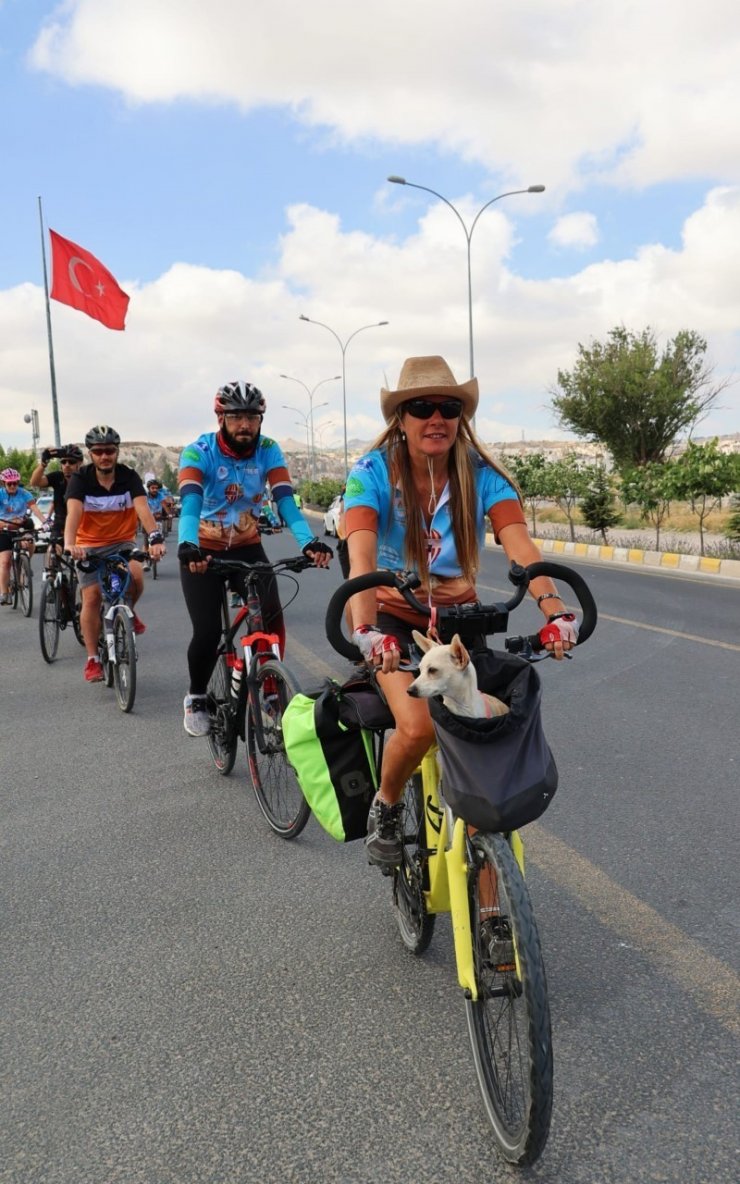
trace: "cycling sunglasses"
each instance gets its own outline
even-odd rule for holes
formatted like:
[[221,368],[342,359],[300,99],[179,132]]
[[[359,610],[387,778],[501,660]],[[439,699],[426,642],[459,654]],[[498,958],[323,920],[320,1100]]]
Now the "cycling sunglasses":
[[99,447],[91,447],[89,451],[94,456],[114,455],[117,451],[116,446],[106,447]]
[[445,420],[451,420],[461,416],[463,407],[461,400],[454,398],[448,398],[438,402],[422,397],[417,397],[404,402],[400,409],[402,414],[407,413],[416,419],[427,420],[431,418],[437,410]]

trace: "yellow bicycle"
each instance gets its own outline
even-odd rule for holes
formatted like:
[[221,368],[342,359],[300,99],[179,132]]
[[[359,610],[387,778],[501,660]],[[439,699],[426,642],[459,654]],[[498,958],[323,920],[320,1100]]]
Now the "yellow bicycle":
[[[408,951],[420,956],[430,945],[437,913],[451,913],[458,982],[464,993],[468,1028],[476,1074],[486,1112],[499,1150],[508,1162],[523,1166],[537,1160],[548,1138],[553,1100],[553,1063],[550,1017],[545,967],[532,904],[524,876],[524,847],[518,830],[494,834],[475,829],[444,800],[453,787],[441,784],[437,745],[430,749],[405,787],[402,862],[393,874],[393,905],[401,938]],[[513,565],[510,577],[517,590],[509,602],[487,606],[476,604],[436,610],[434,624],[441,641],[447,642],[458,632],[466,645],[479,643],[489,634],[506,632],[509,612],[523,600],[530,579],[547,574],[573,588],[583,613],[578,644],[590,637],[596,623],[596,607],[590,592],[579,574],[561,565],[543,562],[524,568]],[[429,613],[412,595],[413,581],[388,572],[377,572],[345,582],[334,595],[327,610],[327,637],[338,652],[355,661],[359,652],[344,636],[341,624],[345,603],[357,592],[382,585],[395,586],[416,611]],[[506,649],[528,661],[538,661],[539,638],[535,636],[506,639]],[[376,734],[377,770],[382,764],[383,733]]]

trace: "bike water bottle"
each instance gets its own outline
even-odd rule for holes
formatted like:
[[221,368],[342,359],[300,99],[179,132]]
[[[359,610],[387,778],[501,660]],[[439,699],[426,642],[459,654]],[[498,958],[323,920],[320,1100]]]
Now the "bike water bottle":
[[235,656],[233,660],[231,679],[231,688],[234,698],[238,697],[239,691],[243,676],[244,668],[244,660]]
[[111,571],[109,581],[109,586],[112,596],[117,597],[120,595],[122,587],[122,581],[120,573],[116,571]]

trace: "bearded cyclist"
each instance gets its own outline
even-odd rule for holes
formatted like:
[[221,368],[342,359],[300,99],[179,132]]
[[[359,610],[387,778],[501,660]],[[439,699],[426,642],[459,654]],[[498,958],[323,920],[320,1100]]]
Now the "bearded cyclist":
[[[205,736],[210,728],[206,691],[216,660],[221,630],[222,577],[208,569],[211,555],[254,563],[268,561],[257,530],[265,482],[269,482],[279,510],[303,552],[319,567],[327,566],[334,553],[315,536],[295,502],[291,479],[279,444],[260,433],[267,405],[261,391],[249,383],[234,380],[218,389],[213,403],[219,430],[204,434],[184,449],[180,460],[179,483],[181,498],[178,553],[183,591],[194,631],[188,650],[190,686],[184,701],[184,728],[192,736]],[[278,635],[282,654],[286,638],[280,601],[274,578],[268,576],[259,584],[265,627]],[[229,577],[232,591],[246,594],[244,575]]]
[[[70,478],[78,472],[83,461],[83,452],[77,445],[70,444],[57,448],[44,448],[39,461],[30,478],[30,484],[37,488],[51,488],[53,496],[53,513],[50,537],[50,548],[55,545],[59,551],[63,540],[67,512],[66,493]],[[60,471],[53,471],[47,474],[45,469],[53,459],[59,459],[61,467]]]

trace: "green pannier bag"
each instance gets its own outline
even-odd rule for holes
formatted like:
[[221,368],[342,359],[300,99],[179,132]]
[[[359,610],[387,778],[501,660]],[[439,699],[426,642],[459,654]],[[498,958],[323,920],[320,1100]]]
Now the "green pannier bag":
[[374,751],[376,734],[394,725],[393,718],[366,676],[357,676],[343,685],[329,679],[317,692],[295,694],[285,709],[282,722],[284,744],[289,761],[295,772],[302,791],[317,821],[336,841],[345,842],[365,838],[368,812],[377,788],[377,776]]

